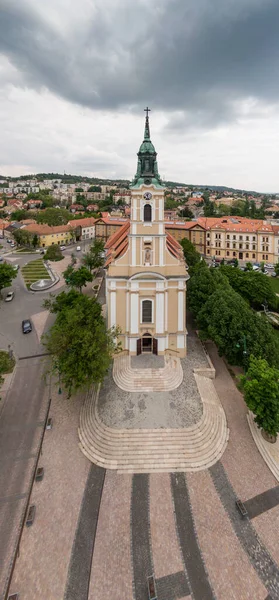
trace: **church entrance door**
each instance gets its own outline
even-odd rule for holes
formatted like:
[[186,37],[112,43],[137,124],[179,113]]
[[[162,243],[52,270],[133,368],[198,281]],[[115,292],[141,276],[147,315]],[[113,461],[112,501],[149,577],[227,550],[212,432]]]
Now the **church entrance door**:
[[142,338],[142,353],[152,353],[153,350],[152,337],[150,334],[144,334]]
[[137,339],[137,355],[139,355],[142,353],[152,353],[156,355],[158,354],[158,341],[157,339],[152,337],[151,334],[147,333],[142,336],[142,338]]

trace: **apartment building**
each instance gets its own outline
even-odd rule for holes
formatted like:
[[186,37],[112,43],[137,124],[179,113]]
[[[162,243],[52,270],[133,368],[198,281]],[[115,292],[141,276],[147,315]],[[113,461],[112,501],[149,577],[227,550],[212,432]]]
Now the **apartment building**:
[[76,239],[78,240],[89,239],[93,239],[95,236],[95,224],[96,220],[92,217],[86,217],[88,218],[72,220],[68,222],[68,225],[75,231]]
[[113,218],[109,216],[104,216],[96,220],[95,225],[95,233],[96,239],[102,239],[103,241],[107,241],[111,235],[112,235],[128,220],[124,218]]
[[198,221],[205,229],[206,235],[205,256],[221,258],[228,260],[235,258],[242,261],[253,262],[277,262],[274,257],[274,227],[265,221],[259,220],[255,220],[239,217],[216,218],[199,218]]
[[28,231],[34,235],[37,234],[39,241],[39,247],[48,247],[54,244],[63,245],[69,244],[72,240],[72,228],[68,225],[55,226],[51,227],[45,224],[36,224],[27,225],[24,229]]

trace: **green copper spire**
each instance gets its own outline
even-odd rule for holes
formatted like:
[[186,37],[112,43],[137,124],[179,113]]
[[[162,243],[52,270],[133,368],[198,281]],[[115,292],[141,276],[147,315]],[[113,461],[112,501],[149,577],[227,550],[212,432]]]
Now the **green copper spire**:
[[146,140],[150,141],[150,134],[149,123],[149,119],[148,112],[151,112],[149,108],[147,106],[147,108],[143,110],[146,112],[145,128],[144,135],[144,140]]
[[134,179],[132,183],[131,187],[138,187],[143,184],[149,185],[152,184],[158,187],[162,187],[161,180],[158,171],[157,159],[157,154],[153,145],[150,138],[149,115],[150,109],[147,107],[145,110],[146,114],[145,123],[144,135],[144,139],[137,154],[138,158],[137,171]]

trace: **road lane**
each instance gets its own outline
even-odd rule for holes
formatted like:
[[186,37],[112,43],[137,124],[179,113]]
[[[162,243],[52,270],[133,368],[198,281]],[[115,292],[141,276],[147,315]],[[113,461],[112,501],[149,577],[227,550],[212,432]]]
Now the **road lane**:
[[42,431],[43,421],[46,413],[48,401],[48,390],[45,383],[44,374],[46,367],[46,359],[36,358],[21,361],[18,365],[12,387],[9,391],[6,400],[1,416],[0,425],[0,570],[0,589],[2,593],[13,555],[17,535],[29,487],[30,479],[35,462]]

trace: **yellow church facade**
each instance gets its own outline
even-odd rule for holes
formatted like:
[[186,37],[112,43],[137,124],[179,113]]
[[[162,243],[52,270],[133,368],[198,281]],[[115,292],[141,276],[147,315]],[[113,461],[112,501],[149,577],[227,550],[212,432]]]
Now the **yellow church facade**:
[[148,108],[145,123],[144,139],[139,150],[137,173],[131,185],[131,219],[120,228],[106,243],[107,261],[106,291],[107,305],[108,327],[117,326],[122,330],[119,338],[123,348],[131,355],[137,355],[143,353],[152,353],[160,355],[173,351],[178,357],[184,357],[187,351],[186,328],[186,283],[189,278],[180,244],[165,230],[164,215],[164,189],[158,172],[156,151],[150,139]]

